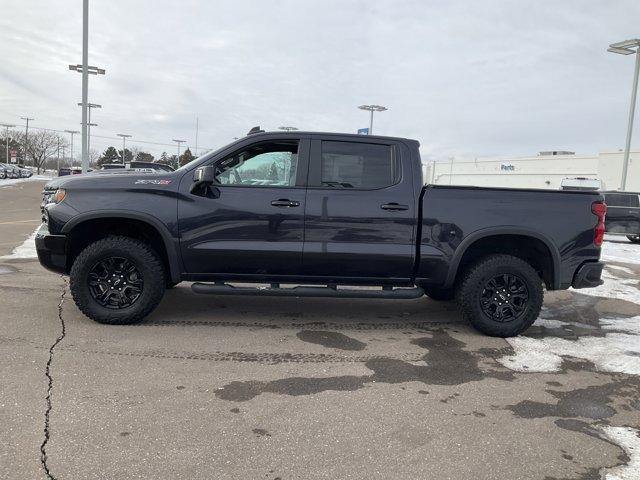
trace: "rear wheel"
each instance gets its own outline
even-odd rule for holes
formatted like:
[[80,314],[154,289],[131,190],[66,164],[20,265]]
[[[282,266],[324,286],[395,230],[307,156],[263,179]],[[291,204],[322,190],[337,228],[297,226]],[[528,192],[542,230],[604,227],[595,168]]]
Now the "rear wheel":
[[627,238],[633,243],[640,243],[640,235],[628,235]]
[[114,324],[130,324],[138,322],[154,310],[162,298],[165,288],[165,277],[163,265],[155,251],[146,243],[125,236],[110,236],[91,244],[82,251],[74,261],[70,274],[70,287],[75,303],[84,314],[99,323]]
[[507,337],[518,335],[527,329],[538,317],[543,301],[543,291],[542,282],[536,271],[525,260],[509,255],[491,255],[480,260],[467,270],[457,289],[457,299],[463,318],[468,321],[478,330],[490,336]]

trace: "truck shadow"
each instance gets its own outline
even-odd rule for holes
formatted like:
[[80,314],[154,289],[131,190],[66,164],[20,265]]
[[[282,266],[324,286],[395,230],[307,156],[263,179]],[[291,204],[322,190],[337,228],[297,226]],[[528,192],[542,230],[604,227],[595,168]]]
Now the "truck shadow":
[[144,321],[143,325],[218,325],[258,326],[274,328],[320,324],[334,328],[356,324],[363,326],[368,325],[371,329],[388,327],[401,328],[441,325],[459,324],[463,323],[453,302],[436,302],[426,297],[411,300],[365,299],[346,299],[290,297],[232,296],[199,295],[192,292],[189,284],[183,284],[166,292],[165,297],[158,308]]

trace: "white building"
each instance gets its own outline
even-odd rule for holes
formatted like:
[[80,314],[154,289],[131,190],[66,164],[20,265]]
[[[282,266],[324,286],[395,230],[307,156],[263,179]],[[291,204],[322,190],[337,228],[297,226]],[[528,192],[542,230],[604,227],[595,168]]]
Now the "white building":
[[[538,156],[469,161],[437,161],[424,165],[424,172],[425,183],[433,184],[486,186],[524,188],[559,189],[564,178],[579,178],[600,179],[603,190],[620,190],[622,172],[623,152],[602,152],[596,155],[576,155],[569,152],[542,152]],[[627,178],[627,191],[640,191],[640,151],[631,151]]]

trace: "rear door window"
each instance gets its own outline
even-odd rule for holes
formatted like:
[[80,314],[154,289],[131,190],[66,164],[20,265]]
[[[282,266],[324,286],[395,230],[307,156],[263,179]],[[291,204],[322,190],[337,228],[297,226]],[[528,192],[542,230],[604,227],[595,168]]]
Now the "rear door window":
[[392,147],[388,145],[357,142],[322,141],[321,154],[321,185],[325,187],[356,189],[377,189],[387,187],[398,183],[400,179],[400,171],[398,162],[394,157]]

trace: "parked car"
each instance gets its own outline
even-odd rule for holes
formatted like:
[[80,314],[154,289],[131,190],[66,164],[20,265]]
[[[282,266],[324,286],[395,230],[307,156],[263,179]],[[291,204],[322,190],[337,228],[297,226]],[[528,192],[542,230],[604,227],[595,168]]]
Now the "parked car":
[[[192,291],[207,294],[412,299],[426,295],[438,301],[456,298],[463,317],[484,334],[507,337],[521,333],[536,320],[543,302],[543,284],[549,290],[592,287],[602,284],[600,256],[606,207],[599,192],[465,187],[423,185],[418,141],[408,139],[376,136],[290,132],[252,134],[173,171],[146,175],[131,170],[120,175],[93,175],[55,179],[44,188],[43,224],[35,235],[39,261],[47,268],[70,276],[71,293],[81,312],[96,321],[109,324],[127,324],[140,321],[157,306],[165,290],[183,280],[194,281]],[[271,284],[268,288],[228,285],[226,281]],[[280,287],[284,284],[306,285],[290,288]]]
[[4,164],[0,163],[0,179],[4,179],[7,178],[7,168]]
[[613,235],[625,235],[632,243],[640,243],[640,193],[634,192],[611,191],[603,193],[608,209],[606,220],[606,232]]
[[21,165],[17,165],[19,173],[20,178],[28,178],[32,176],[33,175],[33,171],[29,168]]
[[14,165],[4,163],[6,164],[3,164],[5,170],[6,176],[5,178],[11,178],[13,179],[20,178],[20,171],[18,167]]

